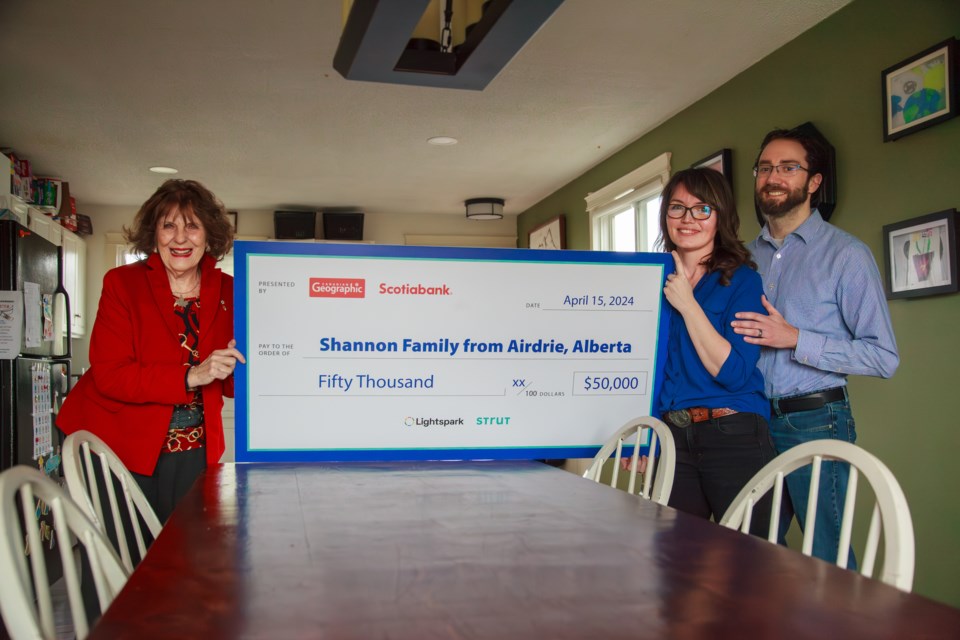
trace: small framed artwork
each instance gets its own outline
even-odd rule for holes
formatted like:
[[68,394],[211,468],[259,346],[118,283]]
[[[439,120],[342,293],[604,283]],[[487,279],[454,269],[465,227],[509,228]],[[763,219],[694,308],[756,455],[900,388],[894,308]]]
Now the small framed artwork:
[[566,249],[565,232],[565,221],[563,215],[559,215],[534,228],[529,232],[528,241],[528,247],[532,249]]
[[732,189],[733,185],[732,166],[732,151],[728,148],[724,148],[692,164],[692,168],[707,168],[716,170],[725,176]]
[[884,70],[881,75],[883,103],[883,142],[892,141],[957,116],[957,39],[951,38],[936,45]]
[[232,210],[227,212],[227,217],[231,224],[234,234],[238,233],[237,232],[238,226],[238,212]]
[[883,226],[884,244],[886,292],[889,299],[926,296],[958,291],[958,279],[956,209],[950,209]]

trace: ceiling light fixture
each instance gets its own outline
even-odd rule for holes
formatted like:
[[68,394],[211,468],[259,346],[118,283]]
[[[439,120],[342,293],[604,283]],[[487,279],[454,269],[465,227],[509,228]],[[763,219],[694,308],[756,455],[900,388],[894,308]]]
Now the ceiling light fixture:
[[344,0],[345,24],[332,66],[346,79],[434,87],[482,90],[509,62],[550,17],[564,0],[408,0],[387,2],[378,0]]
[[154,167],[149,167],[149,171],[154,173],[168,175],[177,174],[178,170],[174,168],[170,167],[162,166],[152,166]]
[[427,139],[427,142],[432,145],[441,146],[449,146],[457,144],[458,140],[455,138],[447,136],[435,136]]
[[504,199],[488,197],[476,198],[465,200],[466,218],[473,220],[498,220],[503,218]]

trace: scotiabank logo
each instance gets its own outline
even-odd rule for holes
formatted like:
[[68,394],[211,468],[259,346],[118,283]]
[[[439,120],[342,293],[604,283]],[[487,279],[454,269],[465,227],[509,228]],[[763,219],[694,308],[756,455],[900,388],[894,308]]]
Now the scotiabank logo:
[[310,297],[343,298],[365,298],[365,279],[337,278],[310,278],[309,282],[310,288]]

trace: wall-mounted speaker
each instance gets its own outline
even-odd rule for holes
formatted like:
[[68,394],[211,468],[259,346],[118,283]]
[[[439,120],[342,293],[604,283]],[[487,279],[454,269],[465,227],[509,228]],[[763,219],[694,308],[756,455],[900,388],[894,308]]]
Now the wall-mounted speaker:
[[274,211],[274,238],[279,239],[313,239],[316,235],[316,211]]
[[363,237],[364,214],[357,212],[322,212],[322,219],[324,240],[332,240],[362,241]]

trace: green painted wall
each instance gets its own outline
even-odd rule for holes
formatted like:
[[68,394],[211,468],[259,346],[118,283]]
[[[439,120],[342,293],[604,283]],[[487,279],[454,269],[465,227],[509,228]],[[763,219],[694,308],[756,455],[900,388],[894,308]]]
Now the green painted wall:
[[[883,268],[882,226],[931,212],[960,207],[960,117],[889,143],[882,143],[880,71],[951,36],[960,37],[960,3],[955,0],[857,0],[522,214],[518,221],[518,236],[525,240],[528,230],[558,213],[565,213],[569,248],[589,249],[584,197],[665,151],[673,153],[673,169],[684,167],[723,147],[733,149],[734,181],[744,238],[750,239],[760,231],[754,217],[751,168],[764,133],[775,127],[788,127],[811,120],[837,148],[838,202],[831,221],[865,241]],[[960,497],[960,393],[957,382],[960,377],[960,293],[935,297],[889,302],[902,364],[891,380],[851,377],[850,388],[859,437],[857,442],[883,459],[901,482],[910,504],[915,526],[917,558],[915,592],[960,607]]]

